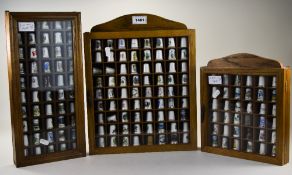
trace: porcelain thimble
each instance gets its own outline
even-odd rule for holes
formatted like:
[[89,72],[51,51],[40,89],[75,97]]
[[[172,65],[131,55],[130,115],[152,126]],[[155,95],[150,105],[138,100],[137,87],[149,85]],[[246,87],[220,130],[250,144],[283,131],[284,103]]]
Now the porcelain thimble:
[[19,48],[19,52],[17,53],[19,53],[19,57],[20,59],[24,59],[24,55],[23,48]]
[[183,138],[182,142],[185,144],[189,143],[189,133],[183,133]]
[[182,62],[181,65],[181,72],[187,72],[187,63],[186,62]]
[[218,137],[213,135],[212,138],[212,147],[218,147]]
[[276,82],[276,76],[273,76],[272,83],[272,87],[276,87],[277,80]]
[[122,110],[128,110],[128,101],[126,100],[122,100]]
[[168,52],[168,60],[176,60],[176,56],[175,49],[170,49]]
[[155,66],[155,73],[162,73],[163,72],[162,65],[161,63],[156,63]]
[[141,129],[140,124],[134,124],[134,134],[141,134]]
[[26,96],[25,92],[21,92],[21,103],[26,103]]
[[164,82],[163,75],[158,75],[157,78],[157,85],[164,85]]
[[175,121],[175,115],[174,111],[168,111],[168,121]]
[[181,49],[180,58],[181,60],[185,60],[189,57],[187,55],[188,53],[186,49]]
[[41,151],[42,153],[41,148],[42,147],[37,146],[39,147],[35,147],[35,154],[37,155],[41,155]]
[[146,85],[150,85],[149,76],[144,76],[144,79],[143,84]]
[[30,58],[32,59],[36,59],[37,57],[37,49],[33,47],[31,48],[30,49]]
[[140,100],[134,100],[134,110],[136,110],[140,109]]
[[33,141],[34,145],[39,145],[40,143],[40,133],[34,133],[33,137]]
[[265,97],[264,93],[264,89],[258,89],[257,94],[257,101],[264,101],[264,95]]
[[23,123],[23,132],[27,132],[28,130],[28,125],[26,120],[24,120]]
[[223,136],[229,136],[229,126],[228,125],[224,125],[223,132]]
[[49,44],[50,42],[49,33],[43,33],[42,36],[42,43],[45,44]]
[[105,130],[103,125],[100,125],[98,128],[98,134],[100,135],[104,135],[105,134]]
[[122,140],[122,146],[124,147],[129,146],[129,137],[123,137]]
[[55,32],[54,35],[55,40],[55,44],[59,44],[63,43],[62,34],[61,32]]
[[168,47],[175,47],[175,39],[173,38],[168,38]]
[[219,133],[219,125],[218,124],[214,124],[213,127],[212,135],[213,134],[214,135],[218,135]]
[[108,80],[108,86],[111,87],[115,87],[116,86],[115,81],[115,77],[109,77]]
[[31,73],[34,74],[34,73],[38,73],[38,71],[37,62],[33,61],[35,62],[31,62]]
[[151,48],[151,42],[149,38],[145,38],[147,39],[144,39],[144,48]]
[[233,124],[240,124],[240,114],[236,113],[237,114],[234,114],[233,120]]
[[240,137],[240,127],[238,126],[234,126],[233,129],[233,137],[237,137],[235,138]]
[[177,131],[177,123],[171,123],[171,128],[170,132],[172,133],[176,133]]
[[139,146],[140,145],[140,141],[139,136],[133,136],[133,146]]
[[265,130],[261,129],[259,133],[259,140],[260,142],[264,142],[265,140]]
[[[220,93],[220,91],[217,87],[213,86],[215,87],[212,87],[212,98],[217,98]],[[185,87],[184,85],[183,87]]]
[[163,46],[163,39],[161,38],[156,38],[156,48],[162,48]]
[[152,91],[151,87],[146,87],[145,92],[145,96],[148,97],[152,97]]
[[240,112],[241,110],[241,103],[240,102],[236,102],[235,105],[235,112]]
[[189,131],[189,127],[188,122],[183,122],[183,127],[182,131],[184,132],[188,132]]
[[131,51],[131,61],[133,62],[134,61],[138,61],[137,51]]
[[138,39],[131,39],[131,48],[133,49],[138,48]]
[[139,89],[137,87],[133,87],[132,90],[132,98],[138,98],[140,96],[139,93]]
[[164,87],[158,87],[158,97],[164,97]]
[[247,105],[246,113],[247,112],[248,113],[252,113],[253,109],[252,111],[252,103],[250,101]]
[[127,61],[126,51],[125,53],[125,51],[121,51],[120,54],[119,60],[120,62]]
[[151,111],[147,111],[146,116],[146,122],[152,122],[153,120],[153,116]]
[[247,88],[245,92],[245,100],[251,100],[252,98],[252,90],[249,88]]
[[188,82],[188,75],[187,74],[183,74],[181,78],[182,78],[182,82],[180,83],[184,84],[187,84]]
[[158,109],[163,109],[164,107],[164,99],[158,99],[157,104]]
[[146,129],[147,127],[146,132],[148,134],[152,134],[153,132],[153,125],[150,123],[148,123]]
[[263,115],[266,114],[266,105],[263,103],[261,103],[260,108],[260,113],[258,113]]
[[234,85],[236,86],[240,86],[241,82],[241,80],[239,75],[236,75],[235,78]]
[[240,141],[238,139],[234,139],[233,144],[233,149],[235,150],[239,150],[240,148]]
[[187,38],[186,37],[182,37],[180,41],[180,47],[187,47]]
[[260,155],[266,155],[266,144],[262,143],[260,143],[260,147],[259,152]]
[[48,47],[42,47],[42,57],[45,58],[49,58],[50,56]]
[[51,104],[47,104],[46,107],[46,115],[52,115],[53,114],[52,109],[52,105]]
[[168,101],[168,108],[174,108],[175,106],[174,99],[173,98],[169,98]]
[[133,86],[139,86],[140,84],[140,80],[139,76],[136,76],[136,75],[132,77],[132,80]]
[[264,87],[265,85],[265,77],[263,76],[259,76],[258,85],[260,87]]
[[61,58],[62,56],[62,48],[60,46],[56,46],[55,49],[55,57],[57,58]]
[[181,107],[183,108],[187,108],[188,106],[188,99],[186,98],[182,98],[181,103]]
[[272,151],[271,156],[275,157],[276,155],[276,145],[273,145],[272,147]]
[[176,71],[175,64],[176,63],[172,62],[170,63],[169,64],[169,73],[175,73]]
[[109,131],[109,135],[116,135],[117,134],[116,125],[110,125]]
[[29,146],[29,142],[27,134],[24,134],[23,138],[24,142],[24,146]]
[[[225,100],[224,105],[224,110],[227,111],[230,109],[230,104],[228,100]],[[213,99],[213,101],[214,101],[214,100]]]
[[137,74],[138,73],[137,70],[138,72],[137,68],[137,64],[131,64],[131,74]]
[[143,60],[146,61],[151,61],[151,51],[149,50],[144,50],[144,56]]
[[105,147],[105,142],[104,137],[99,137],[98,142],[98,146],[101,147]]
[[116,136],[111,136],[110,139],[110,147],[117,147],[117,140]]
[[121,49],[125,49],[126,45],[125,43],[125,39],[119,39],[118,42],[118,48]]
[[[212,100],[212,108],[214,110],[218,109],[218,100],[217,99],[214,99]],[[226,104],[226,101],[225,101],[225,104]],[[224,107],[225,108],[225,107]],[[225,110],[225,109],[224,110]]]
[[276,131],[272,131],[271,138],[271,143],[275,144],[276,142]]
[[276,116],[276,104],[273,104],[272,109],[272,116]]
[[230,123],[230,113],[226,112],[224,112],[224,117],[223,122],[226,123]]
[[155,55],[156,60],[163,60],[163,54],[162,50],[156,50],[156,57]]
[[95,62],[98,63],[102,62],[102,59],[101,52],[96,52],[95,55]]
[[95,50],[101,50],[101,40],[95,40]]
[[135,112],[134,115],[134,122],[140,122],[141,121],[140,112]]
[[276,129],[276,118],[273,118],[272,123],[272,129]]
[[168,85],[174,85],[175,84],[174,77],[173,75],[168,75],[167,81]]
[[110,101],[110,104],[109,111],[115,111],[116,109],[116,102],[114,101]]
[[152,109],[152,106],[151,99],[145,99],[144,102],[144,109]]
[[218,112],[213,112],[212,115],[212,122],[218,122]]
[[158,111],[158,116],[157,121],[164,121],[164,112],[162,111]]

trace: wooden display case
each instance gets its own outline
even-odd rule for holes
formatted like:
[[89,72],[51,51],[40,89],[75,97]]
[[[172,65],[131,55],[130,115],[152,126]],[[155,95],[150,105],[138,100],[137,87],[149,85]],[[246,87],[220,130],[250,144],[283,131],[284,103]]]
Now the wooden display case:
[[184,150],[193,150],[197,148],[196,133],[196,89],[195,84],[196,80],[195,71],[195,31],[189,29],[183,24],[167,20],[157,16],[146,14],[132,14],[123,16],[106,23],[95,26],[89,32],[84,34],[87,94],[89,144],[90,154],[161,151]]
[[289,135],[290,113],[290,68],[282,66],[279,62],[249,54],[237,54],[226,57],[209,61],[207,66],[201,68],[201,107],[202,114],[201,125],[202,151],[207,152],[253,160],[280,165],[288,163],[289,159]]
[[80,13],[76,12],[56,12],[52,13],[32,12],[6,12],[7,49],[8,53],[8,68],[10,92],[10,100],[14,162],[17,167],[18,167],[78,157],[85,156],[84,104],[83,87],[82,62],[81,46]]

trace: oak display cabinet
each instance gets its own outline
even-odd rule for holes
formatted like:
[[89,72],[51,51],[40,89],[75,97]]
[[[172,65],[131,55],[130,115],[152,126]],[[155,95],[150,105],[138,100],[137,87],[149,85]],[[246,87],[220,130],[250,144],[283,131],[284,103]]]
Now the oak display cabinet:
[[149,14],[133,14],[123,16],[106,23],[94,26],[91,31],[84,34],[88,114],[89,147],[90,154],[122,153],[131,152],[167,151],[178,150],[193,150],[197,148],[196,133],[196,102],[195,73],[195,30],[186,29],[186,25]]
[[6,12],[6,23],[7,39],[10,98],[14,161],[17,167],[18,167],[78,157],[85,156],[84,110],[83,97],[83,86],[82,67],[80,13],[76,12],[56,12],[52,13],[38,12]]
[[290,68],[284,66],[276,61],[249,54],[237,54],[210,61],[207,66],[201,68],[201,104],[202,118],[201,123],[202,127],[202,151],[207,152],[253,160],[280,165],[288,163],[289,159],[289,134],[290,112]]

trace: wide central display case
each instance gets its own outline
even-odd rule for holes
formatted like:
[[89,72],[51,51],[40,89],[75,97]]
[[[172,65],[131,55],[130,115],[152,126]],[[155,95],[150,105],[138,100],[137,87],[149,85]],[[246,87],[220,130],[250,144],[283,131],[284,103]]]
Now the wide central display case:
[[90,154],[159,151],[184,150],[193,150],[197,148],[196,135],[196,110],[195,65],[195,31],[187,29],[185,25],[148,14],[134,14],[124,16],[103,24],[93,27],[90,32],[84,34],[87,90],[88,118],[89,142]]

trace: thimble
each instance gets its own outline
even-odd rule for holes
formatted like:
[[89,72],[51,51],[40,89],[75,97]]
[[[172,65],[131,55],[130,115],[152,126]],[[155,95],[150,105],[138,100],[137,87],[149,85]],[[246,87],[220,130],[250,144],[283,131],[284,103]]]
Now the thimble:
[[24,55],[23,48],[19,48],[19,58],[22,59],[24,58]]
[[182,62],[181,65],[181,72],[187,72],[187,63],[186,62]]
[[277,95],[276,90],[272,90],[272,94],[271,99],[272,102],[276,102],[276,97]]
[[57,121],[58,123],[58,127],[60,128],[64,128],[65,126],[65,120],[64,116],[59,116]]
[[110,122],[116,122],[117,120],[116,115],[109,115],[111,116],[107,116],[107,121]]
[[148,97],[152,97],[152,91],[151,87],[146,87],[145,92],[145,96]]
[[266,144],[262,143],[260,143],[260,147],[259,152],[260,155],[266,155]]
[[107,92],[109,100],[110,99],[115,98],[114,90],[111,88],[107,90],[109,92]]
[[144,40],[144,48],[151,48],[151,42],[149,38],[145,39]]
[[120,86],[125,87],[123,86],[127,86],[127,80],[126,76],[121,76],[120,81]]
[[55,57],[57,58],[61,58],[62,56],[62,48],[60,46],[56,46],[55,49]]
[[272,109],[272,116],[276,116],[276,104],[273,104]]
[[228,125],[224,125],[223,132],[223,136],[229,136],[229,126]]
[[116,86],[115,81],[115,77],[109,77],[108,80],[108,86],[111,87],[115,87]]
[[170,49],[168,52],[168,60],[176,60],[176,56],[175,49]]
[[150,68],[148,63],[144,63],[146,64],[143,64],[143,73],[150,73]]
[[121,116],[122,122],[128,122],[129,118],[129,117],[127,112],[122,112]]
[[265,128],[266,122],[266,120],[264,116],[260,116],[259,121],[259,127],[261,128]]
[[235,115],[234,113],[233,124],[240,124],[240,114],[236,113]]
[[233,129],[233,137],[240,137],[240,127],[238,126],[234,126]]
[[[52,86],[51,83],[51,77],[49,76],[44,76],[43,78],[44,86],[47,87],[51,87]],[[61,81],[60,81],[61,83],[63,82]],[[63,76],[63,75],[62,74],[62,76]]]
[[43,21],[41,26],[43,30],[44,29],[49,29],[49,23],[47,21]]
[[50,63],[51,62],[44,62],[43,67],[44,74],[45,73],[50,73],[51,72]]
[[247,88],[245,92],[245,100],[251,100],[252,98],[252,90],[249,88]]
[[24,139],[24,146],[29,146],[29,143],[27,134],[24,134],[23,141]]
[[248,141],[247,144],[246,148],[246,152],[252,152],[253,150],[253,142],[252,141]]
[[105,147],[105,142],[104,137],[99,137],[98,142],[98,146],[101,147]]
[[96,50],[101,50],[101,41],[99,40],[94,40],[95,51]]
[[133,49],[138,48],[138,39],[131,39],[131,48]]
[[168,111],[168,120],[171,121],[175,121],[175,115],[174,111]]
[[60,143],[60,151],[65,151],[67,148],[67,144],[66,143],[62,143],[61,145]]
[[55,29],[62,29],[62,25],[61,21],[55,21]]
[[276,145],[273,145],[272,147],[272,151],[271,156],[275,157],[276,155]]
[[21,103],[26,103],[26,96],[25,92],[21,92]]
[[[220,91],[217,87],[213,86],[215,87],[212,87],[212,98],[217,98],[220,93]],[[187,92],[186,89],[188,87],[185,86],[183,86],[183,89],[185,87],[185,93]],[[182,93],[184,93],[183,91]],[[186,95],[187,95],[188,94],[186,94]]]
[[229,76],[226,74],[224,74],[223,77],[223,84],[225,85],[229,85]]
[[237,75],[235,77],[234,85],[236,86],[240,86],[241,82],[240,83],[241,79],[240,81],[240,77],[241,76]]
[[181,107],[183,108],[187,108],[188,106],[188,99],[186,98],[182,98],[181,103]]
[[138,100],[134,100],[134,110],[136,110],[140,109],[140,101]]
[[35,147],[35,155],[41,155],[41,147]]
[[158,116],[157,121],[164,121],[164,112],[162,111],[158,111]]
[[139,78],[140,80],[139,76],[133,76],[132,78],[133,86],[139,86],[140,85],[140,81]]
[[147,111],[146,116],[146,122],[152,122],[153,121],[153,117],[151,116],[153,116],[151,111]]
[[189,143],[189,133],[183,133],[183,136],[182,143],[186,144]]
[[115,52],[111,51],[107,54],[107,53],[106,51],[107,62],[114,62],[115,61],[114,57],[114,53]]
[[52,115],[53,114],[52,111],[52,105],[51,104],[47,104],[46,107],[46,115]]
[[126,100],[122,100],[122,110],[128,110],[128,101]]
[[173,38],[168,38],[168,47],[175,47],[175,39]]
[[264,89],[258,89],[257,96],[257,101],[264,101]]
[[52,131],[48,131],[50,132],[47,132],[47,139],[49,143],[53,143],[54,141],[54,135]]
[[236,102],[235,105],[235,112],[240,112],[241,110],[241,103],[240,102]]
[[109,134],[110,135],[116,135],[117,133],[116,129],[116,125],[110,125]]
[[222,139],[222,146],[221,144],[222,148],[227,149],[228,147],[228,138],[224,137]]
[[164,87],[158,87],[158,97],[164,97]]
[[[212,109],[214,110],[218,109],[218,100],[217,99],[213,99],[212,104]],[[225,101],[225,105],[226,103],[227,102],[229,101]],[[225,111],[225,106],[224,109]]]
[[182,78],[182,82],[180,83],[184,84],[187,84],[188,82],[188,75],[187,74],[183,74],[181,78]]
[[174,85],[175,84],[174,77],[173,75],[168,75],[167,81],[168,85]]
[[127,88],[122,88],[121,91],[121,98],[128,98],[127,92]]
[[49,58],[50,56],[49,52],[48,47],[42,47],[42,57],[45,58]]
[[158,123],[157,129],[158,127],[158,133],[165,133],[165,127],[164,123]]
[[276,82],[277,84],[276,77],[277,76],[273,76],[272,81],[272,87],[276,87]]
[[119,39],[118,42],[118,48],[121,49],[125,49],[126,45],[125,43],[125,39]]
[[253,109],[252,108],[252,103],[250,101],[247,105],[246,113],[247,112],[248,113],[252,113]]
[[218,147],[218,137],[213,135],[212,138],[212,147]]
[[96,92],[96,98],[98,99],[102,99],[103,97],[102,90],[101,89],[97,89]]
[[30,58],[32,59],[36,59],[37,57],[37,49],[33,47],[31,48],[30,49]]
[[121,51],[120,54],[119,60],[122,62],[123,61],[127,61],[126,51],[125,53],[125,51]]
[[134,122],[140,122],[141,120],[140,116],[140,112],[135,112],[134,115]]
[[180,41],[180,47],[187,47],[187,38],[186,37],[182,37]]
[[266,105],[263,103],[261,103],[260,108],[260,113],[258,113],[264,115],[266,112]]
[[135,88],[132,88],[132,98],[138,98],[139,96],[139,89],[137,87],[133,87]]
[[45,95],[46,99],[45,97],[46,101],[52,101],[52,92],[50,91],[46,91],[46,97]]
[[233,149],[238,151],[240,148],[240,141],[238,139],[234,139],[233,144]]
[[171,131],[169,131],[173,133],[177,132],[177,123],[171,123]]
[[106,67],[105,69],[105,73],[108,74],[114,74],[115,73],[115,69],[110,67]]
[[63,43],[62,35],[61,32],[56,32],[55,34],[54,32],[55,43],[58,44]]
[[230,113],[226,112],[225,111],[224,116],[223,122],[226,123],[230,123]]
[[138,61],[137,51],[131,51],[131,61]]
[[59,103],[58,106],[58,110],[59,114],[65,114],[66,112],[65,113],[64,103]]
[[58,100],[64,100],[65,99],[64,90],[63,89],[59,89],[58,92]]
[[137,65],[135,64],[131,64],[131,74],[137,74],[138,73],[137,70]]
[[151,123],[148,123],[146,129],[147,127],[146,132],[148,134],[152,134],[153,132],[153,127]]
[[164,82],[163,75],[158,75],[157,78],[157,85],[164,85]]
[[[172,62],[170,63],[169,64],[169,73],[175,73],[176,71],[175,64],[176,63]],[[182,62],[182,64],[183,64],[183,63]]]
[[129,128],[127,124],[123,124],[122,129],[122,134],[127,135],[125,134],[129,134]]
[[261,129],[259,133],[259,140],[260,142],[264,142],[265,140],[265,130],[263,130]]
[[108,39],[106,42],[106,46],[110,48],[113,48],[113,40],[112,39]]
[[223,92],[223,99],[225,99],[229,98],[229,88],[228,87],[224,87]]
[[175,107],[174,100],[173,98],[169,98],[168,101],[168,107],[170,108],[174,108]]
[[102,125],[98,127],[98,134],[100,135],[104,135],[105,133],[104,126]]
[[116,109],[116,102],[114,101],[110,101],[110,104],[109,111],[115,111]]
[[234,98],[236,99],[240,99],[241,92],[240,88],[235,88],[235,94]]
[[145,99],[144,102],[144,109],[152,109],[152,106],[151,99]]
[[25,119],[23,122],[23,132],[27,132],[28,131],[28,127],[27,122]]
[[271,143],[274,143],[272,144],[276,143],[276,131],[273,131],[271,135]]
[[155,55],[156,60],[163,60],[163,54],[162,50],[156,50],[156,57]]
[[67,32],[66,35],[67,42],[68,44],[72,44],[72,32]]
[[111,136],[110,139],[110,147],[117,147],[117,140],[116,136]]
[[134,124],[134,134],[141,134],[141,129],[140,124]]
[[123,137],[122,140],[122,145],[123,147],[128,146],[129,146],[129,137]]
[[16,34],[19,36],[17,36],[18,38],[18,44],[21,45],[23,44],[22,37],[21,33]]
[[40,133],[34,133],[33,137],[33,141],[34,145],[39,145],[40,143]]
[[49,44],[50,42],[49,33],[43,33],[42,36],[42,43],[45,44]]
[[219,125],[218,124],[214,124],[213,127],[213,129],[212,134],[217,135],[219,134]]
[[246,86],[252,86],[252,76],[248,75],[246,79]]
[[181,49],[180,58],[181,60],[185,60],[189,57],[187,55],[188,53],[186,49]]
[[218,112],[213,112],[212,115],[212,122],[218,122]]
[[31,73],[34,74],[34,73],[38,73],[38,71],[37,62],[33,61],[35,62],[31,62]]
[[143,80],[144,85],[150,85],[149,76],[144,76],[144,82]]
[[51,118],[47,118],[46,121],[46,128],[49,129],[53,129],[53,119]]
[[151,61],[151,51],[149,50],[144,50],[144,59],[143,57],[144,61]]
[[161,38],[156,38],[156,48],[162,48],[163,46],[163,39]]
[[20,77],[20,82],[21,84],[20,85],[22,89],[25,89],[26,87],[25,78],[24,77]]
[[64,86],[64,75],[57,75],[57,85],[60,86]]
[[260,87],[264,87],[265,85],[265,80],[264,76],[259,76],[258,85]]
[[38,105],[34,105],[33,108],[33,116],[37,117],[40,116],[40,109]]
[[183,127],[182,131],[184,132],[188,132],[189,130],[189,126],[187,122],[183,122]]
[[273,118],[272,123],[272,129],[276,129],[276,118]]
[[167,95],[170,97],[174,96],[174,87],[170,86],[171,87],[168,87]]
[[97,119],[98,123],[101,123],[99,124],[104,123],[104,120],[103,115],[104,114],[100,113],[98,114],[97,115]]
[[101,52],[96,52],[95,55],[95,62],[98,63],[102,62]]
[[158,109],[163,109],[164,107],[164,99],[158,99],[157,104],[158,102],[157,107],[158,105]]
[[26,107],[24,106],[22,106],[21,109],[22,118],[26,118],[27,116]]
[[156,63],[155,66],[155,72],[158,73],[163,73],[162,64],[160,63]]
[[133,136],[133,146],[139,146],[140,145],[140,141],[139,136]]

